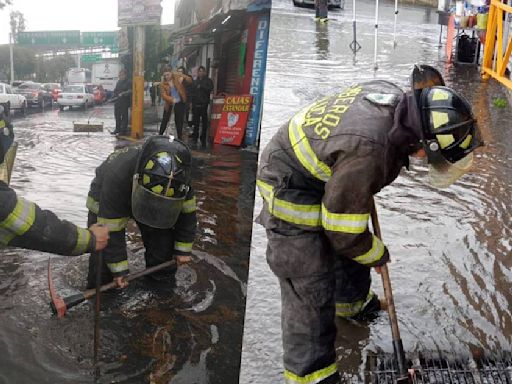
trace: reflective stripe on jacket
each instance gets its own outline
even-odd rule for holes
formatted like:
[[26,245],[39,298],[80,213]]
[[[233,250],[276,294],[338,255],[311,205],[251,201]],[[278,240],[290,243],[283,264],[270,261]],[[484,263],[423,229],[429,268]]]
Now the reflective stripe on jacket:
[[0,245],[6,245],[70,256],[79,255],[89,252],[94,249],[94,240],[91,234],[87,229],[81,228],[65,220],[61,220],[50,211],[43,210],[35,204],[16,195],[15,191],[2,182],[0,182],[0,236]]
[[[339,93],[321,98],[292,117],[289,122],[281,127],[262,153],[258,169],[257,185],[264,202],[264,211],[288,225],[314,231],[325,231],[335,252],[368,266],[380,265],[388,259],[387,251],[383,243],[369,232],[368,221],[370,214],[370,197],[395,179],[408,160],[402,149],[390,143],[388,135],[395,123],[395,111],[404,94],[397,86],[385,81],[373,81],[368,83],[353,86]],[[270,230],[272,224],[266,215],[261,214],[258,221]]]

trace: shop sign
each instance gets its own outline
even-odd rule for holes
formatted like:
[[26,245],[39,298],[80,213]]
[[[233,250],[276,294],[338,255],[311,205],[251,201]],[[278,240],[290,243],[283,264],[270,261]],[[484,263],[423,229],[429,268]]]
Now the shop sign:
[[223,144],[236,146],[240,146],[244,137],[248,118],[251,107],[253,97],[250,95],[226,95],[219,123],[214,140],[214,143],[219,144]]
[[266,62],[268,44],[269,26],[270,21],[269,14],[267,13],[260,16],[257,22],[254,51],[254,56],[252,70],[252,75],[250,87],[250,92],[254,99],[249,121],[247,125],[247,133],[245,139],[245,144],[250,145],[256,145],[258,140],[261,118],[263,99],[264,82],[265,78]]

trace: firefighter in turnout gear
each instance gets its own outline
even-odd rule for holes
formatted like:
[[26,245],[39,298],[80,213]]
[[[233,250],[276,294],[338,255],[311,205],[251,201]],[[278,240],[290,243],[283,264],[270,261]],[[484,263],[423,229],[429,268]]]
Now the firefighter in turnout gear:
[[49,211],[43,210],[37,205],[18,196],[15,191],[8,186],[12,164],[14,160],[15,150],[13,145],[14,139],[13,128],[10,122],[4,115],[3,107],[0,105],[0,168],[2,172],[0,178],[0,246],[12,246],[69,256],[73,256],[105,248],[108,241],[108,229],[95,224],[88,229],[80,228],[67,221],[59,219],[56,215]]
[[[87,202],[89,213],[88,220],[90,224],[98,222],[108,227],[111,231],[109,245],[103,252],[102,266],[96,266],[96,257],[90,256],[89,264],[88,287],[95,287],[96,268],[101,267],[102,283],[114,280],[120,288],[128,285],[123,276],[129,273],[125,235],[125,229],[129,219],[133,218],[139,227],[146,250],[145,253],[146,267],[154,266],[169,260],[175,255],[178,265],[189,262],[196,229],[196,201],[191,185],[191,152],[185,144],[168,136],[155,136],[147,139],[142,147],[128,147],[115,151],[96,169],[96,176],[92,182]],[[176,267],[163,274],[172,281]]]
[[280,281],[282,304],[282,332],[286,383],[338,383],[340,379],[336,366],[335,339],[336,333],[335,316],[360,319],[380,309],[380,301],[370,289],[370,269],[389,262],[388,248],[367,229],[372,196],[393,181],[403,167],[409,167],[409,156],[428,157],[433,185],[447,186],[470,169],[473,150],[480,144],[477,126],[467,101],[450,88],[446,87],[439,72],[430,66],[415,66],[413,73],[413,90],[405,92],[391,82],[375,81],[352,86],[339,93],[322,98],[300,111],[279,129],[261,154],[256,184],[263,199],[263,207],[257,221],[267,229],[267,262]]

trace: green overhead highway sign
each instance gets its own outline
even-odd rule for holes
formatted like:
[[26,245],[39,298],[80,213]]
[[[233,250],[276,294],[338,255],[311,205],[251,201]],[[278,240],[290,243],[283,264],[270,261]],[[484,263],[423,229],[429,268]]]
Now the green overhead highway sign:
[[71,30],[69,31],[49,31],[27,32],[20,32],[18,35],[18,44],[22,45],[37,46],[45,46],[80,45],[80,31],[76,30]]
[[102,55],[100,54],[86,54],[81,56],[81,61],[84,62],[94,62],[101,61],[102,59]]
[[91,46],[117,46],[117,32],[109,31],[111,32],[82,32],[82,45]]

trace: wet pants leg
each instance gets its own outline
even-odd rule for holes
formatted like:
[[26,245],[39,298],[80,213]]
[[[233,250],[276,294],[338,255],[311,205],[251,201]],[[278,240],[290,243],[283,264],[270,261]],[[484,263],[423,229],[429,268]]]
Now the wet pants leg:
[[328,0],[316,0],[315,4],[316,10],[316,17],[323,18],[327,18],[328,16]]
[[126,104],[121,106],[121,125],[120,130],[121,128],[121,134],[128,134],[129,112],[129,106],[130,105]]
[[119,103],[115,103],[114,106],[114,114],[116,123],[115,128],[115,133],[119,133],[121,130],[122,122],[121,105],[120,107]]
[[164,134],[167,127],[168,122],[169,122],[173,107],[171,104],[168,109],[164,111],[159,131],[159,135],[163,135]]
[[334,297],[335,278],[333,272],[317,276],[298,278],[279,279],[281,288],[282,308],[282,334],[284,351],[285,383],[339,383],[339,376],[336,366],[336,354],[334,345],[336,336]]
[[268,230],[267,261],[273,272],[278,276],[281,288],[282,310],[282,334],[284,354],[285,380],[287,384],[316,384],[339,383],[339,375],[336,366],[335,340],[336,336],[335,313],[335,291],[336,283],[332,256],[328,242],[323,233],[308,232],[286,228],[279,228],[279,232]]
[[[145,254],[146,268],[158,265],[167,261],[172,260],[174,248],[174,232],[170,229],[163,229],[153,228],[138,222],[137,223],[140,230],[145,248]],[[156,280],[165,280],[174,285],[176,266],[172,266],[148,276]]]
[[366,309],[372,309],[367,305],[373,300],[377,300],[376,295],[370,290],[371,282],[371,278],[370,274],[371,268],[360,264],[350,259],[338,256],[335,261],[336,293],[335,292],[336,304],[336,315],[342,317],[353,317],[364,313]]
[[180,140],[182,139],[182,134],[183,126],[185,115],[186,107],[185,103],[181,102],[174,104],[174,115],[177,135]]

